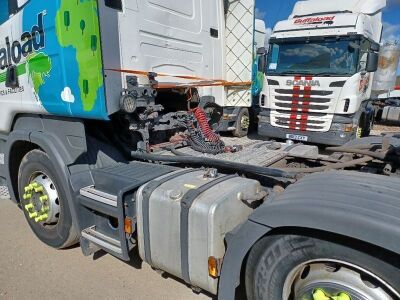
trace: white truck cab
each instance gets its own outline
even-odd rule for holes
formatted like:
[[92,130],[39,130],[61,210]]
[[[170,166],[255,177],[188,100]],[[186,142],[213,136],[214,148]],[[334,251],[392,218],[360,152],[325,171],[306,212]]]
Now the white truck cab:
[[369,102],[374,74],[377,68],[378,54],[382,31],[382,10],[386,5],[386,0],[371,0],[365,1],[339,0],[333,2],[311,0],[297,2],[289,19],[277,23],[271,36],[264,88],[260,98],[261,112],[259,118],[259,133],[263,136],[332,145],[341,145],[356,137],[368,135],[373,123],[373,110]]

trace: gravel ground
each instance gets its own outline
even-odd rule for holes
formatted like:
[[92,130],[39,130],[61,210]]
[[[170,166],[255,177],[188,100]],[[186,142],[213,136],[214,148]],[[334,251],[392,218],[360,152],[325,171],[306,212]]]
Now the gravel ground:
[[400,132],[400,127],[398,126],[393,126],[381,124],[376,124],[374,127],[374,128],[371,133],[373,135],[381,135],[382,133],[389,132],[389,133],[396,132]]

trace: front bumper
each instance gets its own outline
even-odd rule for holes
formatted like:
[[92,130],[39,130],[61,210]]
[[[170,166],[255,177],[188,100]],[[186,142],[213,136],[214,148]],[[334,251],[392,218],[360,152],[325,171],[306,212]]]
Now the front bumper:
[[323,132],[301,131],[278,127],[272,126],[269,121],[269,113],[268,115],[262,112],[259,117],[258,130],[258,135],[266,137],[280,139],[287,139],[287,134],[292,134],[305,136],[309,137],[307,142],[317,144],[333,146],[341,146],[356,138],[357,134],[356,131],[349,132],[341,131],[335,131],[331,130],[327,132]]

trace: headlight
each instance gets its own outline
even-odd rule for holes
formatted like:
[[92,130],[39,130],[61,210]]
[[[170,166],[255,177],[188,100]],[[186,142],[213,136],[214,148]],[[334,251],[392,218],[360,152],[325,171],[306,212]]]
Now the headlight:
[[357,128],[351,123],[346,124],[344,123],[332,123],[331,127],[331,131],[347,132],[351,132]]
[[128,94],[121,96],[120,103],[120,108],[127,113],[131,113],[135,112],[137,107],[136,103],[136,99],[132,96]]

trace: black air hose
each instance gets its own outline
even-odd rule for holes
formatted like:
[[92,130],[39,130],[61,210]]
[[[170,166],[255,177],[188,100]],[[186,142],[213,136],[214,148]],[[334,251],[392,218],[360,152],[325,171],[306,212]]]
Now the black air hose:
[[191,165],[204,166],[227,169],[239,172],[249,173],[262,175],[272,177],[276,177],[294,179],[297,177],[294,174],[271,168],[261,167],[239,163],[237,163],[221,160],[203,157],[185,156],[176,156],[160,155],[152,154],[141,152],[133,151],[131,155],[133,159],[149,161],[154,161],[172,163],[179,163]]

